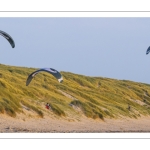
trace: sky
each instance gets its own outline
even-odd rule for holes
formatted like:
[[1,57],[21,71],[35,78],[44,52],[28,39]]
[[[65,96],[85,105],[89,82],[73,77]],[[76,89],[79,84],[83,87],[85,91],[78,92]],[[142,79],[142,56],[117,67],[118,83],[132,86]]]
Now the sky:
[[4,37],[0,36],[0,63],[6,65],[26,67],[43,68],[53,68],[59,71],[71,72],[77,74],[95,77],[102,77],[146,83],[150,84],[150,54],[146,56],[146,51],[150,44],[150,18],[142,17],[77,17],[15,17],[0,17],[0,30],[7,32],[15,40],[15,48],[12,48],[8,42]]

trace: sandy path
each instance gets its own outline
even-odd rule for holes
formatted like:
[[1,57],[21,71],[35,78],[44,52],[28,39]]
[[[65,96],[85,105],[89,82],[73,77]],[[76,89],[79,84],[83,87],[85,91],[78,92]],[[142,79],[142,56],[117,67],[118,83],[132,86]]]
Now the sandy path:
[[18,132],[25,133],[23,132],[36,133],[40,133],[47,132],[54,133],[52,132],[63,133],[93,133],[118,132],[150,132],[150,116],[148,117],[142,117],[138,119],[125,118],[123,119],[105,119],[104,121],[100,120],[96,120],[90,119],[83,117],[79,120],[73,121],[69,121],[66,119],[57,119],[53,117],[35,118],[27,118],[25,119],[21,116],[17,118],[7,117],[9,116],[4,115],[0,115],[0,132],[3,133],[14,133]]

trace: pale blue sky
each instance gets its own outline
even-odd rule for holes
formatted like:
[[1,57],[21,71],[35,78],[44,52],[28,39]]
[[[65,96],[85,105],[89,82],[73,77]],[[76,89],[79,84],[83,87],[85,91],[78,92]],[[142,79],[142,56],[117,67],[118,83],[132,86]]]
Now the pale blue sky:
[[88,76],[96,76],[136,81],[137,82],[150,83],[150,54],[146,56],[146,51],[150,43],[150,18],[101,18],[52,18],[4,18],[0,18],[0,30],[5,31],[13,37],[16,46],[13,50],[9,43],[0,35],[0,63],[3,64],[17,66],[41,68],[46,68],[48,67],[53,68],[59,71],[65,71]]

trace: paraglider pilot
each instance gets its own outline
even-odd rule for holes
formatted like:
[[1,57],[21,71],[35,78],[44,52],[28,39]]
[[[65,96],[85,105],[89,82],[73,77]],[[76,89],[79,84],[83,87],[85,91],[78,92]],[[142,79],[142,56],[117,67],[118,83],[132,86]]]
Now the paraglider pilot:
[[47,110],[48,109],[50,108],[50,104],[48,102],[46,105]]

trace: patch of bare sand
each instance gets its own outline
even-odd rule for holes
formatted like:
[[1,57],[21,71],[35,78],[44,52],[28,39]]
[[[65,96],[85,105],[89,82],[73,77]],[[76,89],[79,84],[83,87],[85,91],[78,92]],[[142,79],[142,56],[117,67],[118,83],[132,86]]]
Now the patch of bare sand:
[[0,115],[0,132],[3,133],[14,133],[18,132],[25,133],[72,133],[95,133],[116,132],[150,132],[150,116],[145,117],[145,116],[141,117],[137,119],[126,118],[118,119],[104,119],[104,121],[103,121],[99,119],[95,120],[87,118],[84,116],[80,117],[79,119],[75,119],[61,118],[50,115],[44,116],[44,118],[40,118],[35,114],[33,112],[29,115],[31,116],[27,116],[27,111],[26,114],[20,114],[15,118],[13,118],[3,114]]

